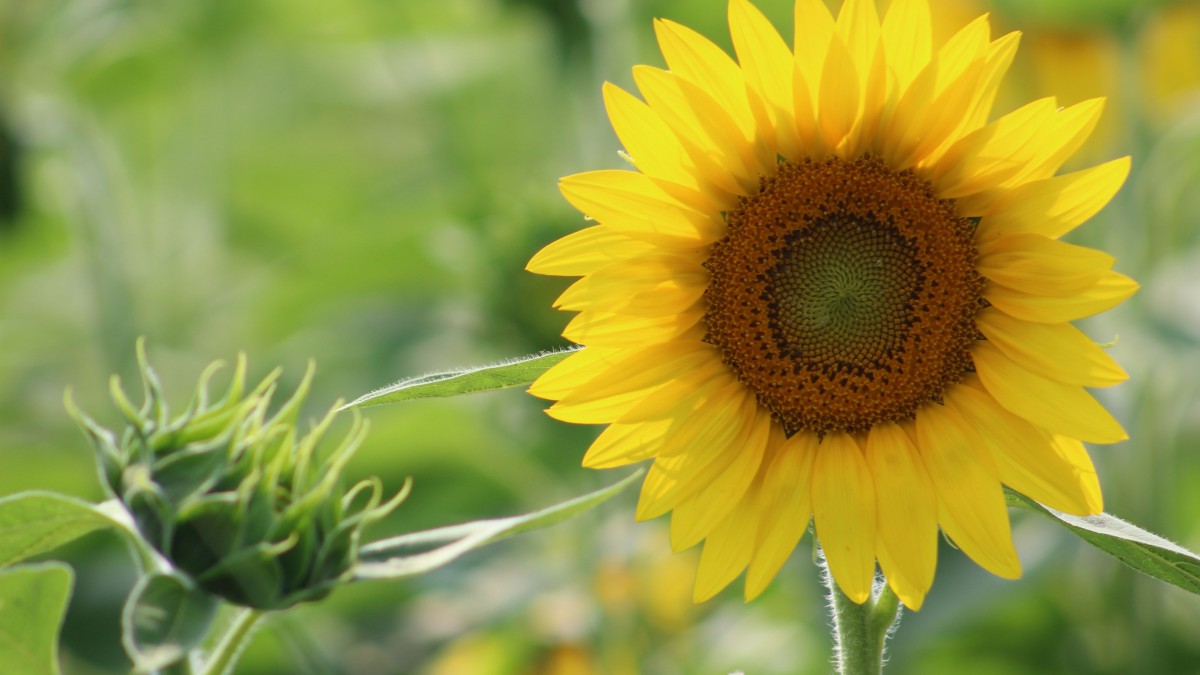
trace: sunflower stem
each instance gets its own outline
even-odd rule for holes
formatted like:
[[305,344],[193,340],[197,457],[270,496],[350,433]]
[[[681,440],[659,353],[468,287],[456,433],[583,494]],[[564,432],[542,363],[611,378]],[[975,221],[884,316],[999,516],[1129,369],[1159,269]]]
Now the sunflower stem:
[[872,597],[862,604],[856,603],[841,590],[828,569],[823,556],[821,556],[822,576],[829,590],[829,600],[834,626],[834,646],[838,675],[880,675],[883,669],[885,642],[898,622],[901,612],[901,606],[897,597],[880,576]]
[[264,612],[249,608],[241,608],[210,656],[199,675],[227,675],[231,673],[234,665],[244,649],[258,621],[264,616]]

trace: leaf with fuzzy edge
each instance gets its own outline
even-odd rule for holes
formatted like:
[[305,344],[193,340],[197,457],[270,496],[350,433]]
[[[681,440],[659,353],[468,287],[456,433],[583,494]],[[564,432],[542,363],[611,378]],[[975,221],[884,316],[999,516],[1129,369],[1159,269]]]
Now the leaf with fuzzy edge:
[[4,672],[26,675],[58,675],[58,638],[73,583],[73,573],[70,567],[62,563],[53,562],[34,565],[24,565],[0,571],[0,661]]
[[1051,509],[1011,490],[1006,490],[1006,497],[1010,504],[1036,511],[1053,519],[1080,538],[1131,567],[1150,576],[1196,594],[1200,594],[1200,556],[1168,540],[1106,513],[1090,516],[1075,516]]
[[380,405],[421,398],[446,397],[497,390],[527,385],[578,349],[578,347],[559,351],[544,352],[485,366],[452,370],[406,379],[364,395],[340,408],[346,410]]
[[[641,469],[617,483],[592,493],[522,516],[472,522],[403,535],[375,542],[362,547],[360,552],[362,559],[355,568],[354,580],[399,578],[425,573],[441,567],[455,560],[467,552],[510,536],[556,524],[589,510],[616,495],[642,475]],[[401,556],[401,552],[427,548],[435,545],[434,549]]]

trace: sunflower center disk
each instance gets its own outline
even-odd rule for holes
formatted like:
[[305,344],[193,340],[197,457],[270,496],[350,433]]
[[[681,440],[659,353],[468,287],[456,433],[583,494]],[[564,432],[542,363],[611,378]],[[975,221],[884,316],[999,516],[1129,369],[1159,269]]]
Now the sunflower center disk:
[[726,214],[728,231],[705,263],[712,277],[705,295],[707,340],[721,349],[725,361],[792,435],[798,432],[863,431],[879,423],[912,419],[920,405],[940,400],[943,390],[973,368],[968,349],[979,336],[973,319],[982,306],[983,279],[974,269],[973,223],[958,216],[953,202],[936,199],[931,186],[909,172],[893,172],[875,158],[865,157],[852,161],[780,163],[778,175],[763,180],[761,191]]

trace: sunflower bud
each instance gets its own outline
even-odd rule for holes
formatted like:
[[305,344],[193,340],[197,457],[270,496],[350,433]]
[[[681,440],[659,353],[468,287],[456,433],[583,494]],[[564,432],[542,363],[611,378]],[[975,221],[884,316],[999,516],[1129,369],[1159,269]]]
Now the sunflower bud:
[[352,574],[363,529],[391,512],[407,494],[407,487],[385,503],[379,479],[368,478],[344,490],[341,482],[344,467],[367,433],[367,424],[355,412],[352,427],[336,450],[321,460],[316,448],[331,425],[339,404],[305,434],[298,434],[295,421],[315,372],[312,362],[294,395],[273,414],[268,414],[280,370],[273,371],[251,391],[246,390],[246,359],[240,354],[227,393],[217,402],[209,402],[208,383],[222,364],[214,363],[203,371],[189,407],[177,417],[171,418],[157,377],[147,361],[143,342],[138,342],[138,359],[146,398],[140,408],[134,408],[114,375],[109,389],[128,426],[119,437],[81,412],[67,395],[67,408],[97,450],[101,477],[108,490],[125,504],[143,537],[178,569],[192,576],[201,588],[236,604],[261,609],[280,609],[322,598]]

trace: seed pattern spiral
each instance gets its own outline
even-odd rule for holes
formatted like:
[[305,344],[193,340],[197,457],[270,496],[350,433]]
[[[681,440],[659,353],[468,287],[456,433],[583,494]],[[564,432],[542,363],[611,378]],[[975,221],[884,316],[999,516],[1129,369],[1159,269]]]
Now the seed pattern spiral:
[[953,201],[938,199],[931,185],[909,171],[895,172],[872,156],[849,160],[781,162],[777,176],[762,179],[760,191],[726,214],[727,235],[715,244],[705,264],[712,276],[706,295],[706,339],[720,349],[726,362],[789,432],[865,431],[876,424],[913,419],[920,406],[940,400],[945,389],[973,368],[969,348],[980,336],[974,322],[982,301],[983,279],[975,270],[974,221],[959,216]]

